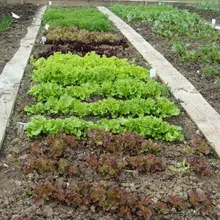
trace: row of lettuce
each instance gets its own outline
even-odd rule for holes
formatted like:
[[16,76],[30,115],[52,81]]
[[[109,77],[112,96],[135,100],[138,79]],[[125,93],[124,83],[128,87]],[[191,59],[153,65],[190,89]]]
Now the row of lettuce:
[[42,57],[46,58],[54,53],[58,51],[64,53],[69,53],[67,52],[75,53],[82,56],[91,51],[95,51],[95,53],[101,55],[105,55],[109,57],[118,55],[122,57],[128,47],[128,45],[125,39],[109,31],[113,31],[113,26],[104,14],[98,12],[93,8],[67,8],[63,9],[58,7],[54,7],[46,12],[44,15],[44,24],[50,27],[49,30],[45,30],[43,34],[46,38],[46,44],[50,45],[42,50],[37,56],[38,58]]
[[[41,137],[31,145],[29,154],[23,163],[23,168],[26,173],[37,172],[39,180],[33,192],[34,201],[40,202],[50,199],[54,199],[75,207],[88,207],[93,206],[95,210],[112,213],[125,218],[151,219],[156,216],[161,217],[168,216],[174,209],[178,212],[190,209],[199,209],[202,215],[211,216],[213,212],[210,196],[206,192],[194,190],[189,190],[186,196],[170,195],[153,202],[148,195],[137,192],[132,192],[121,185],[121,181],[132,177],[126,171],[145,174],[166,171],[168,167],[163,159],[160,146],[147,138],[157,139],[167,141],[183,141],[183,136],[181,127],[168,123],[167,120],[180,114],[180,110],[171,99],[167,86],[160,83],[150,78],[148,69],[136,65],[112,55],[117,55],[120,50],[128,46],[125,40],[114,33],[113,28],[107,17],[93,9],[77,8],[70,8],[66,9],[55,7],[47,10],[44,16],[44,24],[50,24],[49,29],[43,32],[47,39],[46,44],[48,44],[36,58],[32,59],[33,71],[31,76],[32,86],[28,92],[33,104],[24,107],[25,112],[32,117],[26,129],[26,134],[31,138]],[[214,172],[199,155],[211,154],[210,148],[205,144],[201,150],[196,143],[191,142],[189,149],[192,155],[183,160],[184,167],[169,166],[169,170],[173,172],[191,171],[200,176],[212,176]],[[65,187],[58,186],[54,181],[41,181],[49,175],[60,177],[66,181]],[[89,173],[96,181],[86,181]],[[99,48],[105,48],[103,53]],[[85,54],[86,50],[91,52]],[[113,47],[118,48],[112,51]]]

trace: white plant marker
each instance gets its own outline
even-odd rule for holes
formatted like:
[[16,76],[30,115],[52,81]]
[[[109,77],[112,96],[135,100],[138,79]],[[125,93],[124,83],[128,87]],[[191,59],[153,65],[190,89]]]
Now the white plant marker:
[[161,5],[161,2],[159,2],[159,5]]
[[46,41],[47,40],[45,36],[43,36],[42,35],[41,40],[44,45]]
[[216,19],[212,19],[212,27],[214,28],[216,24]]
[[17,127],[18,131],[17,129],[17,135],[20,137],[22,137],[24,133],[25,128],[26,128],[28,123],[18,122],[17,123]]
[[150,78],[154,79],[155,78],[156,78],[157,73],[156,69],[151,68],[150,71]]
[[13,18],[18,19],[21,17],[16,14],[12,12],[11,13]]
[[129,22],[133,19],[132,18],[131,14],[129,14],[127,15],[127,19]]
[[45,30],[48,30],[49,28],[49,24],[46,24],[45,26]]
[[49,1],[48,4],[50,7],[52,5],[52,1]]

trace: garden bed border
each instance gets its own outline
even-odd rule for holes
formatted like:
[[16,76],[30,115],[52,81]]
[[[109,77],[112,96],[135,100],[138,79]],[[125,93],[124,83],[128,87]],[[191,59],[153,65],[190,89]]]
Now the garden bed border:
[[10,117],[13,111],[14,106],[17,96],[22,78],[34,45],[37,36],[40,29],[42,17],[46,9],[46,5],[37,11],[32,23],[28,28],[28,32],[24,38],[20,42],[20,47],[14,55],[12,59],[6,64],[0,76],[0,107],[1,105],[0,112],[0,149],[1,149],[4,139],[7,127],[10,122]]

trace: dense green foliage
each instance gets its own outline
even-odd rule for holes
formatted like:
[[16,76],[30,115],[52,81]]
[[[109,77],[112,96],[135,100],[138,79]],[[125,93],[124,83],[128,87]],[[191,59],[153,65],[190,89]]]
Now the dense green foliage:
[[8,17],[4,16],[1,18],[0,19],[0,32],[2,32],[8,29],[9,26],[12,21],[12,17]]
[[197,41],[201,39],[206,40],[208,45],[214,42],[219,39],[220,33],[204,22],[200,17],[200,16],[194,13],[192,14],[186,10],[182,10],[168,6],[151,6],[147,7],[141,6],[133,6],[115,5],[111,7],[111,10],[123,18],[129,21],[150,22],[153,24],[153,28],[154,32],[158,34],[169,38],[173,41],[178,40],[182,37],[186,37],[184,41],[190,42]]
[[110,31],[113,29],[111,24],[106,15],[105,15],[100,12],[99,12],[94,8],[76,8],[78,7],[72,8],[52,7],[45,12],[43,16],[43,23],[46,24],[53,26],[65,27],[72,26],[78,27],[80,29],[85,29],[91,31]]
[[48,98],[52,97],[59,98],[63,95],[66,94],[76,99],[85,100],[95,95],[99,95],[102,98],[110,97],[127,99],[138,98],[159,97],[167,94],[168,92],[166,85],[159,84],[159,83],[153,80],[150,80],[146,82],[141,81],[137,79],[133,79],[127,78],[129,79],[120,79],[113,82],[109,81],[105,81],[100,84],[94,83],[86,83],[79,86],[63,86],[56,83],[43,83],[33,86],[27,93],[37,98],[38,101],[44,101],[48,100]]
[[28,137],[33,137],[42,134],[57,134],[61,132],[64,132],[68,134],[72,134],[78,137],[84,136],[86,132],[91,129],[102,129],[118,134],[127,131],[131,132],[135,132],[139,134],[143,137],[152,137],[156,139],[161,139],[169,141],[179,140],[183,140],[183,137],[181,133],[181,128],[170,124],[161,120],[161,119],[149,116],[136,118],[122,118],[107,120],[109,119],[102,119],[95,123],[87,121],[74,117],[67,118],[63,119],[60,118],[56,119],[47,119],[42,116],[34,116],[28,124],[26,129]]
[[202,19],[201,19],[199,15],[195,13],[190,13],[186,10],[182,10],[168,6],[151,6],[147,7],[143,6],[133,6],[115,5],[111,7],[112,11],[123,18],[129,21],[134,21],[143,23],[148,22],[152,24],[153,31],[157,34],[169,39],[171,44],[172,49],[182,60],[186,62],[197,63],[202,67],[210,66],[211,65],[213,69],[219,69],[220,65],[220,31],[213,28]]
[[125,101],[112,98],[102,100],[92,103],[88,103],[75,99],[68,95],[62,95],[59,100],[51,96],[45,103],[39,102],[34,105],[25,107],[25,111],[31,114],[54,113],[52,114],[61,113],[65,114],[70,113],[75,113],[73,114],[80,117],[84,116],[91,115],[109,116],[115,118],[124,115],[124,116],[128,115],[134,117],[148,115],[152,115],[162,117],[164,118],[179,115],[180,111],[174,104],[164,97],[159,97],[155,100],[151,98],[146,99],[148,100],[137,98]]
[[[83,57],[77,55],[56,53],[47,59],[41,58],[32,62],[35,68],[32,77],[32,79],[40,84],[34,86],[28,93],[37,97],[38,102],[31,106],[26,106],[25,109],[28,113],[34,114],[49,113],[57,116],[58,112],[64,114],[67,118],[47,119],[42,116],[36,116],[28,123],[27,132],[28,136],[36,136],[40,134],[55,134],[63,132],[81,137],[90,129],[103,129],[118,134],[126,131],[135,132],[144,137],[151,137],[171,141],[183,139],[180,128],[163,121],[161,119],[177,115],[181,112],[177,107],[164,96],[166,93],[166,87],[161,85],[149,77],[149,71],[142,67],[131,64],[125,59],[121,59],[114,57],[108,58],[104,56],[99,56],[92,52]],[[98,116],[88,121],[73,117],[68,118],[73,115],[81,117],[86,116]],[[106,117],[106,119],[102,119],[95,123],[101,117]],[[111,117],[116,119],[109,120]]]
[[100,84],[104,81],[114,81],[117,79],[121,79],[134,78],[146,81],[150,80],[149,79],[149,72],[147,69],[131,64],[125,59],[119,59],[115,57],[108,58],[104,56],[101,57],[93,52],[89,53],[84,57],[81,57],[70,53],[66,54],[62,54],[58,52],[51,56],[47,59],[41,58],[36,61],[37,62],[32,62],[35,69],[32,76],[32,80],[36,82],[56,82],[62,85],[79,85],[85,83],[91,82]]

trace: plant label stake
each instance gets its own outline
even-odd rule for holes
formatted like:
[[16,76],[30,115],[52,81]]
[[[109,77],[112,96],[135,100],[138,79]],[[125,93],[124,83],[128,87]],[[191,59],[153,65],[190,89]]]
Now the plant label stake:
[[49,1],[48,4],[50,7],[52,5],[52,1]]
[[150,78],[154,79],[155,78],[156,78],[157,73],[156,69],[152,69],[154,68],[150,69]]
[[45,26],[45,30],[48,30],[49,29],[49,25],[47,23]]
[[12,12],[11,13],[13,18],[18,19],[21,17],[16,14]]
[[161,5],[161,2],[159,2],[159,5]]
[[46,41],[47,40],[45,36],[43,36],[42,35],[41,40],[44,45]]
[[25,128],[27,127],[27,123],[19,122],[17,122],[17,127],[18,131],[17,129],[17,135],[21,138],[23,136]]
[[127,19],[129,22],[133,19],[132,18],[131,14],[129,14],[127,15]]
[[212,19],[212,27],[214,28],[216,23],[216,19]]

